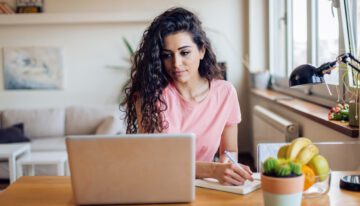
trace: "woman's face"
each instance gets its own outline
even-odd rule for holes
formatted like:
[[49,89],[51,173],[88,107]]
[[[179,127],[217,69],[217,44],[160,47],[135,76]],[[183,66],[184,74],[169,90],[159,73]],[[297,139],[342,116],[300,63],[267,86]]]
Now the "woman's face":
[[200,61],[204,56],[205,52],[204,48],[199,49],[193,40],[191,34],[187,32],[177,32],[179,33],[170,34],[164,38],[164,46],[161,57],[167,73],[175,81],[181,83],[186,83],[200,79],[199,69]]

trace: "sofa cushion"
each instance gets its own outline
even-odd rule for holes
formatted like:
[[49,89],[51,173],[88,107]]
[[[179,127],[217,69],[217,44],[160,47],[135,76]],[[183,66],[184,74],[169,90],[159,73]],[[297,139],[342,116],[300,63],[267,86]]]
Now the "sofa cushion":
[[64,132],[65,130],[65,116],[64,109],[60,108],[51,108],[47,109],[15,109],[7,110],[3,111],[2,122],[4,127],[9,127],[9,126],[20,122],[24,123],[24,127],[25,135],[31,139],[47,137],[65,136]]
[[[107,117],[118,116],[118,113],[116,109],[101,107],[73,107],[75,106],[66,108],[66,135],[82,135],[95,134],[98,127]],[[120,130],[120,124],[119,127],[117,130]]]
[[119,118],[114,116],[110,116],[110,117],[105,118],[97,128],[95,134],[99,134],[112,135],[117,134],[119,131],[119,126],[120,122]]
[[29,138],[24,135],[23,126],[23,125],[24,124],[21,123],[17,124],[7,128],[0,128],[0,143],[8,143],[25,142],[29,142],[30,140]]
[[31,141],[31,151],[66,151],[65,138],[66,137],[55,137],[51,138],[35,139]]

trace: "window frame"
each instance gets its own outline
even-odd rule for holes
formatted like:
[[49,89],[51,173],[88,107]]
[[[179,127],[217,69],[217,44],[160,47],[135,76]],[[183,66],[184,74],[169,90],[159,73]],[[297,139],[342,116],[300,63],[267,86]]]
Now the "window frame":
[[[349,21],[350,23],[347,28],[343,33],[344,37],[344,41],[346,41],[350,44],[345,44],[345,51],[353,54],[356,58],[358,53],[357,42],[358,40],[356,35],[357,27],[357,18],[351,18],[350,14],[349,13],[352,12],[356,17],[357,13],[357,1],[351,1],[353,2],[345,1],[340,3],[344,4],[343,9],[348,8],[348,12],[344,11],[343,21]],[[349,85],[349,88],[353,90],[356,89],[356,85],[353,84],[353,80],[354,70],[350,70],[353,72],[349,72],[347,77],[347,85]],[[349,8],[351,3],[353,3],[351,12]]]
[[[270,72],[272,75],[272,86],[275,90],[313,102],[324,106],[331,107],[338,101],[345,98],[345,88],[343,84],[340,84],[344,70],[339,68],[339,85],[327,85],[323,84],[314,86],[304,86],[292,88],[289,88],[288,83],[288,77],[290,73],[294,68],[292,68],[293,48],[292,41],[293,43],[292,24],[292,0],[285,1],[286,7],[285,13],[286,39],[286,50],[285,56],[287,69],[286,67],[285,77],[282,77],[274,75],[275,66],[274,61],[275,55],[274,48],[275,46],[273,42],[276,36],[275,26],[276,20],[273,13],[276,12],[277,0],[269,0],[269,62]],[[307,10],[308,14],[307,25],[308,34],[307,49],[307,60],[312,64],[317,65],[319,48],[317,39],[318,29],[318,20],[316,12],[319,3],[315,0],[307,0]],[[357,9],[356,1],[351,2],[355,11],[352,12],[355,18],[350,18],[349,13],[345,13],[345,7],[349,6],[349,0],[333,0],[335,4],[339,5],[340,9],[337,9],[339,20],[339,54],[351,51],[347,48],[350,46],[343,43],[348,41],[345,39],[349,34],[354,36],[353,40],[356,44],[356,39],[354,30],[349,32],[349,27],[346,31],[342,29],[344,24],[346,25],[346,18],[356,21],[356,7]],[[350,27],[350,28],[354,28],[354,23]],[[330,90],[332,95],[328,94]],[[320,64],[326,62],[319,62]],[[329,61],[333,61],[330,58]]]

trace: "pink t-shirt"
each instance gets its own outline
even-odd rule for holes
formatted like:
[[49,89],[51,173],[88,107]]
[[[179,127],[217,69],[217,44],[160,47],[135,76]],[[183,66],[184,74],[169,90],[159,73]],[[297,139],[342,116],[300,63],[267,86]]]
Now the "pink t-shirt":
[[167,103],[168,107],[164,114],[166,119],[168,122],[168,128],[163,132],[168,133],[181,133],[190,132],[196,134],[196,161],[212,161],[217,150],[220,144],[221,135],[225,127],[234,125],[240,123],[241,119],[240,107],[239,104],[236,91],[230,82],[222,80],[212,80],[210,86],[210,90],[205,99],[197,103],[186,101],[177,90],[173,84],[169,84],[163,91],[165,102]]

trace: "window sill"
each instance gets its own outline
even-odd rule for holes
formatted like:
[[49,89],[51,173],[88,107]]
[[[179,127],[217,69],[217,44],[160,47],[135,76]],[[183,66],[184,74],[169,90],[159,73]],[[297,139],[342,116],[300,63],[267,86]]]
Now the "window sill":
[[359,129],[354,127],[349,126],[347,122],[344,122],[328,120],[328,115],[329,109],[325,107],[299,99],[277,92],[273,90],[265,89],[251,89],[252,94],[265,99],[276,103],[296,113],[304,116],[316,122],[335,130],[353,138],[357,138],[359,134]]

